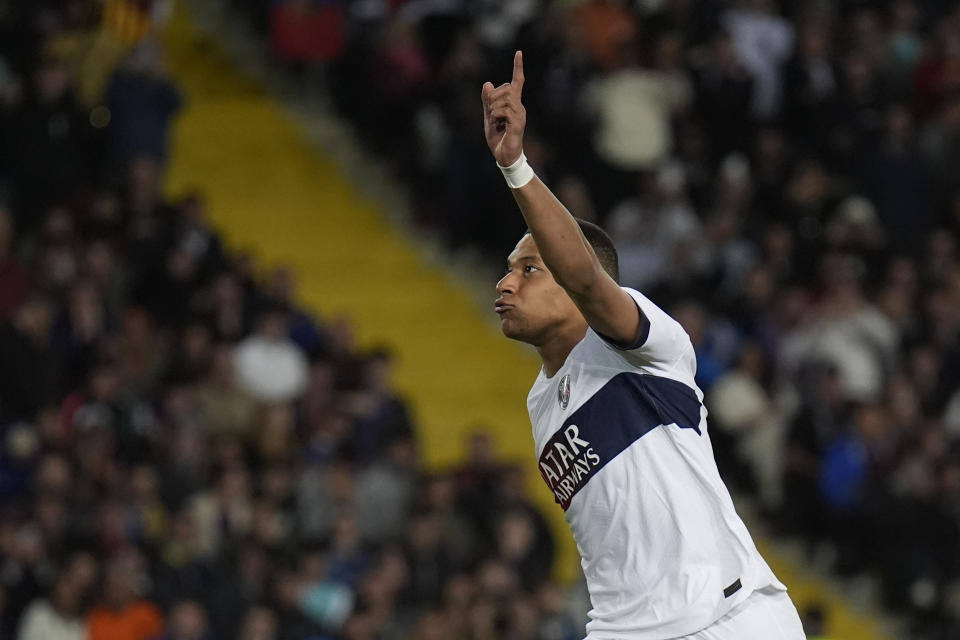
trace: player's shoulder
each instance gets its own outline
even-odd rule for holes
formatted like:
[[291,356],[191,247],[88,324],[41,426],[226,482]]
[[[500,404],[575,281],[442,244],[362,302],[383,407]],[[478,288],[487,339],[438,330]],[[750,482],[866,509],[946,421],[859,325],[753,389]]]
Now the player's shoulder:
[[667,320],[673,323],[677,321],[657,304],[643,293],[636,289],[621,285],[621,289],[627,293],[634,300],[641,312],[652,320]]
[[680,323],[640,291],[627,287],[621,288],[633,298],[643,318],[640,334],[635,344],[629,345],[615,344],[593,330],[589,331],[584,351],[586,358],[611,368],[669,377],[686,381],[693,376],[696,367],[694,350],[690,338]]

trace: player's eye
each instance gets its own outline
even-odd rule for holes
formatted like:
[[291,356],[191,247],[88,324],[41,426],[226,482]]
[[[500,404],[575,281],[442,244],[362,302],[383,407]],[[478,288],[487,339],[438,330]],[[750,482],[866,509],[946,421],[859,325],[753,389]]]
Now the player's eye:
[[538,267],[537,267],[533,265],[525,265],[524,268],[524,272],[527,273],[531,273],[535,271],[539,271]]

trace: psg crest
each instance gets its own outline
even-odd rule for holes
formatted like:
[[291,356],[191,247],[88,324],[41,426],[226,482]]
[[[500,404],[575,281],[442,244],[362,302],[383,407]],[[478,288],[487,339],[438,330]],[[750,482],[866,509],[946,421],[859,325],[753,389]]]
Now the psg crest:
[[561,379],[558,385],[558,401],[562,409],[567,408],[570,396],[570,374],[566,374]]

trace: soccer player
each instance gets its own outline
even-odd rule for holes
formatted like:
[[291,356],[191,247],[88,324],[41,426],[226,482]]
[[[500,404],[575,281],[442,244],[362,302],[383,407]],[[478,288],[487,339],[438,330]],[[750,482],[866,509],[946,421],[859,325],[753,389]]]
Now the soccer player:
[[529,228],[508,257],[506,274],[497,284],[496,308],[504,335],[535,346],[544,363],[527,400],[541,475],[563,509],[578,546],[592,604],[586,640],[654,640],[682,638],[701,640],[803,640],[804,634],[794,604],[756,548],[719,475],[708,434],[702,393],[694,381],[696,362],[691,342],[679,324],[641,293],[618,285],[617,253],[610,239],[598,226],[573,218],[527,164],[522,146],[526,118],[521,96],[524,81],[522,53],[516,52],[512,81],[495,88],[489,81],[482,86],[485,137]]

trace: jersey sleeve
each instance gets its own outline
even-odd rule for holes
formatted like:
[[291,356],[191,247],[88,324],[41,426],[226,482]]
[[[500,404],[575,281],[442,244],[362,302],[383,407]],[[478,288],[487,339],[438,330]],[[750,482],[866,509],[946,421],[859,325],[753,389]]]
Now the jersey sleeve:
[[636,340],[631,344],[618,343],[602,335],[600,336],[613,348],[642,362],[667,367],[674,365],[685,356],[692,356],[692,346],[686,333],[680,324],[641,293],[634,289],[622,287],[632,297],[641,314],[641,323]]

